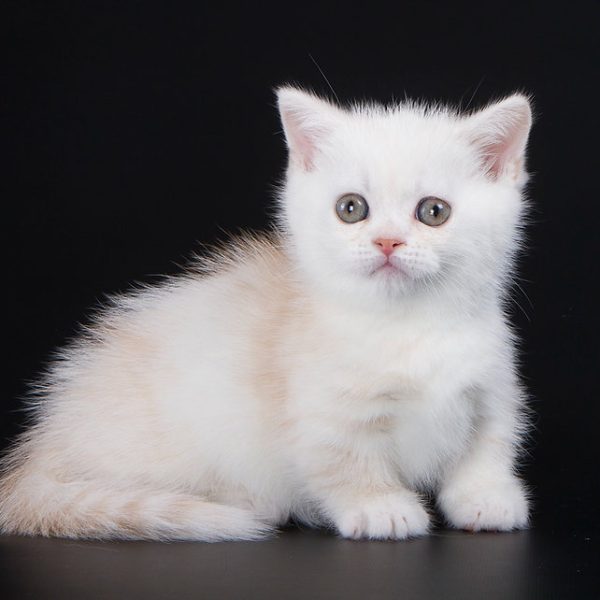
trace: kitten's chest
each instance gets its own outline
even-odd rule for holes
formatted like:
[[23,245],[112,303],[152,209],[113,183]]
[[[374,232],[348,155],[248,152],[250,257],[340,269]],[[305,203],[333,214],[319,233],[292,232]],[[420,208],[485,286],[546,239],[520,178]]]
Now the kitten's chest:
[[483,375],[485,364],[486,344],[479,335],[468,327],[418,328],[408,326],[403,328],[390,327],[387,331],[354,331],[346,335],[344,340],[328,341],[322,337],[322,343],[313,349],[314,370],[304,376],[317,386],[303,398],[314,398],[338,426],[341,435],[351,437],[353,447],[363,443],[365,451],[375,447],[385,447],[390,456],[395,456],[398,469],[405,481],[411,485],[429,487],[435,484],[446,465],[462,453],[470,438],[476,407],[475,390]]
[[397,465],[405,480],[412,485],[429,487],[437,481],[444,467],[462,453],[469,441],[477,408],[476,390],[484,375],[486,356],[489,350],[479,334],[468,329],[430,330],[421,332],[411,331],[364,342],[361,350],[363,369],[357,368],[360,361],[356,355],[347,357],[356,367],[347,369],[354,374],[348,379],[346,391],[352,399],[349,407],[357,422],[369,423],[384,418],[389,427],[384,433],[397,459]]
[[306,347],[292,362],[291,403],[300,419],[308,415],[318,421],[319,432],[323,421],[338,441],[345,438],[353,448],[362,447],[366,453],[375,448],[384,448],[387,455],[396,457],[396,463],[405,480],[416,486],[430,486],[437,480],[446,465],[460,455],[469,441],[477,408],[477,388],[484,381],[495,351],[492,336],[488,336],[473,323],[440,324],[439,328],[426,322],[373,327],[368,323],[348,322],[345,328],[333,320],[319,323],[305,332]]
[[433,327],[404,326],[381,331],[366,331],[361,338],[346,342],[337,354],[332,369],[332,381],[342,389],[360,398],[362,402],[381,400],[395,402],[399,404],[431,401],[442,396],[448,397],[458,395],[465,389],[475,384],[483,375],[490,350],[483,335],[470,327]]

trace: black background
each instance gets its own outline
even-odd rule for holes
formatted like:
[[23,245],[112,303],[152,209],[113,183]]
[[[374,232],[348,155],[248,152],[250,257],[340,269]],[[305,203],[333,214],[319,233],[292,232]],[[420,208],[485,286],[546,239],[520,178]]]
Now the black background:
[[240,228],[264,229],[272,212],[272,185],[279,180],[286,158],[272,88],[290,81],[332,96],[321,69],[342,101],[366,98],[387,102],[406,96],[475,107],[517,90],[533,94],[536,119],[530,142],[531,197],[534,203],[527,256],[521,261],[521,288],[514,293],[513,320],[522,336],[522,371],[537,418],[523,471],[535,494],[534,529],[578,541],[579,562],[567,571],[578,581],[593,573],[592,546],[598,536],[598,402],[599,339],[597,298],[599,201],[597,190],[598,132],[598,3],[573,1],[567,4],[402,2],[311,5],[301,3],[235,6],[224,3],[110,2],[40,3],[23,1],[2,3],[7,9],[0,23],[3,43],[1,137],[7,151],[2,162],[5,297],[8,301],[3,338],[7,370],[1,408],[1,438],[4,445],[24,424],[20,398],[54,349],[72,335],[106,293],[126,290],[133,281],[152,281],[157,275],[177,272],[191,252]]

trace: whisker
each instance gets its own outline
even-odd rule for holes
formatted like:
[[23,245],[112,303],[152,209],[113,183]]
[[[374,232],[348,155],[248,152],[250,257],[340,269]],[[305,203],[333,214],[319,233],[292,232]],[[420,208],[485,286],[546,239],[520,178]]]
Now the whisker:
[[534,310],[534,306],[531,300],[523,288],[516,279],[511,283],[519,289],[521,293],[526,299],[529,305]]
[[317,68],[330,89],[338,104],[341,104],[339,98],[336,93],[330,82],[317,62],[312,55],[312,54],[309,53],[308,55],[311,60]]

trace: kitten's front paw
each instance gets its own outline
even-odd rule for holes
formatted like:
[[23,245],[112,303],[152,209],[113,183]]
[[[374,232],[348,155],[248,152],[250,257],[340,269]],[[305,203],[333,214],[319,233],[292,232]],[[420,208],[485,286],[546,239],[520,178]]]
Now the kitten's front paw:
[[472,484],[458,487],[451,487],[442,491],[438,499],[438,503],[448,522],[454,527],[470,531],[490,530],[499,531],[506,531],[525,528],[528,523],[528,501],[522,485],[516,478],[507,481],[490,484]]
[[385,495],[365,500],[358,506],[342,511],[335,521],[340,534],[344,537],[354,539],[366,538],[371,539],[394,539],[398,540],[423,535],[428,531],[429,517],[414,493],[406,492]]

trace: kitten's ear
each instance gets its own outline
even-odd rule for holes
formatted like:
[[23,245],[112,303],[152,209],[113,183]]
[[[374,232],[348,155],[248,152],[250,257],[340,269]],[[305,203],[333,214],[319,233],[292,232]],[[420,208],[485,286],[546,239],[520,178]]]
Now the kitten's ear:
[[292,87],[277,88],[278,107],[289,151],[291,161],[305,171],[311,171],[315,165],[315,158],[319,150],[326,142],[329,135],[339,122],[341,111],[329,103],[311,94]]
[[516,94],[489,106],[466,119],[467,133],[469,140],[478,150],[482,158],[484,167],[489,177],[493,179],[508,177],[518,183],[524,183],[526,176],[524,167],[525,151],[528,137],[532,122],[532,114],[529,99],[520,94]]

